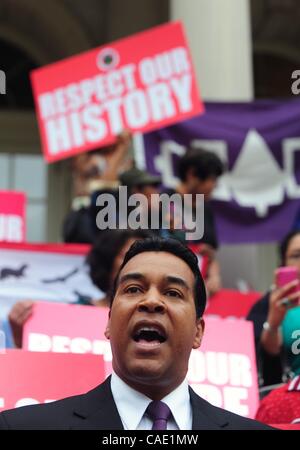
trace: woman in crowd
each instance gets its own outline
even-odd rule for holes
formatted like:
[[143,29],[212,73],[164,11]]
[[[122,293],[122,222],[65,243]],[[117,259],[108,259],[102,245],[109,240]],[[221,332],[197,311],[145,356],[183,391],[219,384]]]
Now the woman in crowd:
[[[300,291],[291,294],[291,290],[298,282],[291,282],[282,287],[276,286],[276,278],[274,275],[275,283],[266,295],[253,306],[248,315],[247,319],[253,321],[258,359],[258,364],[263,380],[263,385],[270,385],[282,382],[283,371],[287,371],[291,377],[300,374],[300,343],[299,339],[300,335]],[[281,244],[280,251],[281,266],[296,267],[300,275],[300,230],[293,231],[287,235]],[[297,335],[299,344],[297,347]]]

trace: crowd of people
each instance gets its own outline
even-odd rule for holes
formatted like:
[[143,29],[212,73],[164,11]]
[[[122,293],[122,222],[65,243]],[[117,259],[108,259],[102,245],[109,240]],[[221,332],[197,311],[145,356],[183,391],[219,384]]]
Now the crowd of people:
[[[124,131],[118,138],[116,145],[104,151],[94,151],[76,157],[73,163],[74,185],[74,199],[71,210],[63,224],[63,238],[66,243],[89,243],[91,247],[86,260],[92,282],[104,293],[103,298],[79,298],[78,303],[91,305],[97,307],[110,307],[115,279],[124,263],[124,257],[134,242],[154,238],[173,239],[194,250],[198,259],[198,265],[203,258],[208,262],[202,272],[205,283],[206,294],[211,297],[222,288],[221,274],[217,258],[218,241],[210,199],[218,179],[224,172],[223,164],[215,154],[202,149],[188,149],[178,162],[178,172],[179,182],[175,189],[163,190],[161,176],[151,174],[134,166],[134,162],[130,154],[130,134]],[[300,320],[299,292],[290,293],[295,284],[291,282],[285,286],[277,286],[276,276],[270,289],[250,310],[247,319],[253,322],[260,385],[265,386],[287,382],[280,389],[272,392],[269,397],[264,398],[256,418],[269,424],[297,420],[300,401],[299,379],[300,371],[300,353],[293,350],[293,332],[299,328]],[[117,199],[119,186],[126,186],[128,195],[141,194],[150,200],[154,194],[166,193],[171,196],[175,193],[182,195],[191,194],[191,215],[197,206],[197,194],[204,194],[204,236],[195,242],[185,240],[186,230],[175,227],[171,220],[169,230],[163,227],[153,230],[115,229],[99,230],[96,225],[96,216],[99,210],[96,199],[102,193],[112,193]],[[22,346],[22,332],[24,324],[32,312],[34,303],[28,298],[14,305],[8,317],[16,348]],[[293,231],[284,240],[280,248],[280,266],[297,267],[300,275],[300,231]],[[280,401],[290,406],[283,407],[284,414],[271,414],[280,396]],[[148,200],[146,210],[140,210],[140,214],[150,216],[155,205]],[[289,400],[293,395],[293,402],[299,406],[292,408]]]
[[20,407],[0,413],[0,429],[42,429],[153,430],[266,430],[271,428],[261,423],[214,406],[199,396],[188,384],[186,378],[191,351],[200,347],[205,327],[203,316],[206,304],[206,289],[199,267],[198,260],[194,253],[178,240],[155,237],[136,240],[127,252],[114,280],[110,295],[110,311],[105,333],[106,338],[110,340],[112,352],[112,374],[102,383],[87,393],[44,404]]

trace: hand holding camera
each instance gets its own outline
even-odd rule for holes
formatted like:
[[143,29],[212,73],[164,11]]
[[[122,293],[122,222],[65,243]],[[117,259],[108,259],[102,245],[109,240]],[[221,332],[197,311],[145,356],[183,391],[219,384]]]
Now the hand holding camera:
[[300,305],[300,282],[298,270],[294,267],[280,267],[275,272],[275,286],[271,293],[269,303],[269,312],[267,321],[271,327],[275,329],[280,326],[285,316],[288,309],[293,308]]

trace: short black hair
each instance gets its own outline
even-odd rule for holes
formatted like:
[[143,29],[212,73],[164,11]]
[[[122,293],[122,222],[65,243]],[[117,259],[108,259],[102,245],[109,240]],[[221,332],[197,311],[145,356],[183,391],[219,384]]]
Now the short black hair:
[[153,237],[134,242],[127,252],[117,275],[114,281],[113,289],[111,293],[111,307],[115,295],[120,272],[129,261],[135,256],[144,252],[165,252],[170,253],[180,258],[189,266],[193,273],[195,278],[194,293],[194,298],[197,318],[202,317],[206,306],[206,288],[200,271],[197,257],[191,250],[178,240],[170,238],[167,239],[158,237]]
[[280,259],[280,263],[283,267],[286,263],[285,262],[287,250],[289,245],[291,241],[295,236],[300,235],[300,230],[292,230],[285,236],[279,246],[279,253]]
[[143,239],[152,235],[149,231],[140,229],[136,230],[127,229],[123,230],[117,230],[104,230],[99,233],[87,257],[86,261],[89,267],[90,278],[95,285],[96,286],[105,293],[108,293],[110,288],[110,278],[115,258],[129,239]]
[[185,154],[181,157],[178,163],[178,174],[182,182],[186,181],[186,176],[188,171],[192,169],[197,177],[202,180],[205,180],[209,178],[213,177],[217,178],[222,175],[224,171],[224,167],[222,162],[220,158],[215,154],[209,151],[203,149],[197,148],[192,148],[187,150]]

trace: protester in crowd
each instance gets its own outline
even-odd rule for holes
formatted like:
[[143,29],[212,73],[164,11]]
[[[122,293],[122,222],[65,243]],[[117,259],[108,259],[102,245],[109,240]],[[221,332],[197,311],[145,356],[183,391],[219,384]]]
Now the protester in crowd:
[[129,152],[131,141],[131,136],[129,132],[125,130],[119,135],[115,144],[109,147],[84,153],[74,157],[73,161],[74,197],[71,211],[67,216],[63,225],[63,236],[64,242],[71,243],[92,243],[95,237],[96,229],[93,222],[94,218],[91,208],[91,196],[94,191],[109,191],[118,188],[118,176],[120,172],[132,164]]
[[118,185],[118,175],[132,165],[132,158],[129,152],[132,138],[131,133],[127,130],[125,130],[117,136],[117,140],[113,145],[88,152],[85,152],[73,158],[74,196],[75,194],[75,198],[83,196],[89,196],[92,191],[103,186],[107,187],[116,186]]
[[[159,187],[161,183],[161,177],[156,175],[152,175],[146,171],[139,169],[133,166],[132,168],[120,174],[119,178],[120,186],[127,187],[127,193],[128,197],[133,194],[141,194],[144,196],[146,201],[140,205],[141,217],[140,221],[142,222],[144,217],[148,224],[150,229],[151,227],[151,211],[156,210],[158,212],[159,208],[158,196],[160,192]],[[159,229],[151,229],[152,233],[159,233]],[[130,207],[127,212],[130,213]]]
[[[143,239],[152,235],[147,230],[106,230],[97,237],[87,257],[86,261],[88,265],[91,279],[95,286],[106,295],[100,299],[91,299],[86,297],[78,299],[77,303],[87,305],[93,305],[101,307],[109,307],[109,293],[112,286],[112,282],[123,260],[125,254],[134,241],[138,239]],[[24,300],[16,303],[12,308],[9,314],[9,322],[15,346],[19,348],[22,346],[22,337],[24,324],[31,315],[33,310],[34,302],[30,300]]]
[[182,430],[191,430],[268,429],[266,425],[237,415],[214,406],[197,395],[188,385],[186,378],[191,350],[200,347],[204,329],[203,315],[206,302],[206,292],[196,256],[177,240],[154,238],[135,242],[126,254],[113,285],[109,318],[105,334],[110,341],[113,358],[113,373],[100,385],[88,393],[45,404],[22,407],[0,413],[0,429],[71,429]]
[[261,402],[255,418],[261,422],[269,424],[294,424],[298,423],[300,428],[300,374],[282,386],[275,389],[266,396]]
[[159,187],[161,183],[161,177],[156,175],[152,175],[146,171],[133,167],[128,170],[121,173],[119,177],[119,181],[121,186],[126,186],[128,190],[129,195],[138,193],[142,194],[146,197],[149,204],[151,204],[152,196],[154,194],[159,194]]
[[[208,287],[214,287],[209,283],[213,284],[213,280],[208,277],[208,272],[211,276],[210,268],[214,261],[214,251],[209,245],[193,243],[185,240],[185,232],[175,227],[174,213],[174,205],[170,201],[167,216],[163,218],[162,209],[162,203],[158,199],[160,192],[159,188],[162,182],[161,177],[156,175],[152,175],[146,171],[134,167],[129,170],[121,174],[119,178],[120,186],[125,186],[128,191],[128,196],[135,194],[141,194],[145,196],[147,206],[144,211],[142,203],[141,215],[145,215],[150,229],[152,222],[151,216],[155,211],[159,216],[158,225],[160,226],[156,229],[152,227],[151,232],[161,237],[178,239],[188,245],[192,251],[198,255],[200,270],[206,281],[208,280]],[[173,193],[168,191],[164,193],[169,195]],[[162,225],[165,219],[166,228]],[[130,214],[130,207],[127,213]]]
[[[287,366],[291,370],[292,374],[300,374],[300,357],[294,352],[293,345],[296,341],[296,337],[293,338],[294,332],[300,328],[300,307],[298,304],[300,296],[299,292],[290,294],[291,289],[297,282],[291,282],[283,287],[276,286],[276,277],[274,273],[275,283],[268,292],[253,306],[248,315],[247,319],[254,323],[255,340],[258,358],[258,364],[262,377],[264,385],[272,385],[282,381],[282,376],[283,366]],[[280,246],[280,266],[297,267],[300,276],[300,231],[293,231],[285,237]]]
[[199,242],[202,246],[198,246],[200,254],[205,255],[209,258],[209,262],[206,284],[209,295],[216,293],[221,287],[221,280],[219,264],[216,258],[216,252],[218,248],[218,240],[214,220],[213,212],[209,201],[217,182],[217,179],[223,174],[224,168],[222,163],[218,156],[211,152],[198,148],[188,149],[184,156],[179,159],[178,166],[178,174],[181,182],[176,186],[175,190],[171,189],[165,191],[170,194],[177,192],[182,195],[187,194],[192,194],[192,209],[196,209],[196,194],[204,194],[204,234],[202,238]]

